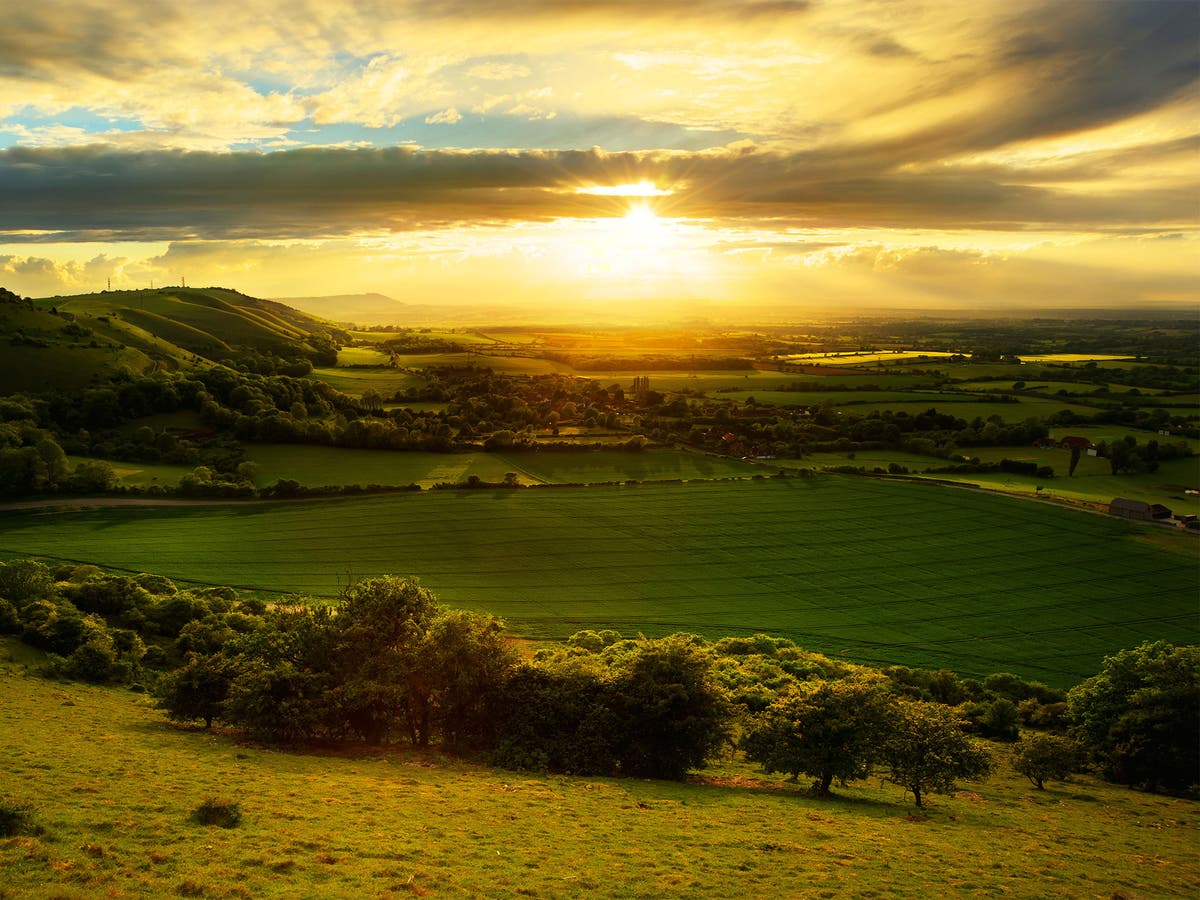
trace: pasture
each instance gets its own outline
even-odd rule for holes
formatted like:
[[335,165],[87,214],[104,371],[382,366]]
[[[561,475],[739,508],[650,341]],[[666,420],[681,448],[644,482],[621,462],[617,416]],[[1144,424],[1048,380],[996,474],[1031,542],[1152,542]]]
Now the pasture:
[[719,478],[750,476],[762,471],[749,462],[679,450],[649,450],[633,453],[620,450],[600,451],[477,452],[452,454],[412,451],[361,450],[313,446],[254,444],[246,446],[246,458],[260,466],[255,482],[262,488],[280,479],[291,479],[310,486],[354,484],[394,486],[415,483],[427,488],[443,482],[463,483],[472,475],[489,482],[501,482],[509,471],[517,473],[521,484],[556,484]]
[[[997,494],[860,477],[815,477],[621,487],[460,490],[301,502],[25,510],[5,510],[0,521],[0,553],[7,557],[46,556],[269,592],[332,596],[352,578],[384,573],[417,575],[448,604],[496,612],[526,638],[558,639],[585,628],[614,628],[631,635],[692,631],[712,637],[763,632],[785,636],[810,649],[864,663],[944,667],[975,677],[1004,670],[1064,687],[1095,672],[1104,655],[1151,638],[1195,643],[1200,637],[1197,609],[1196,537]],[[1168,549],[1137,539],[1152,532]]]
[[[426,896],[635,897],[927,897],[932,880],[952,894],[1104,898],[1123,888],[1128,896],[1189,897],[1198,879],[1196,803],[1134,792],[1081,776],[1040,793],[1001,764],[995,776],[915,811],[898,789],[871,779],[818,801],[800,786],[766,778],[741,762],[720,763],[688,783],[522,774],[491,769],[407,746],[289,753],[245,744],[232,736],[173,727],[144,695],[32,678],[7,654],[26,650],[0,638],[0,755],[0,795],[29,802],[44,833],[0,840],[0,889],[6,897],[188,896],[361,898]],[[235,799],[244,817],[237,828],[202,827],[188,820],[192,809],[208,797]]]

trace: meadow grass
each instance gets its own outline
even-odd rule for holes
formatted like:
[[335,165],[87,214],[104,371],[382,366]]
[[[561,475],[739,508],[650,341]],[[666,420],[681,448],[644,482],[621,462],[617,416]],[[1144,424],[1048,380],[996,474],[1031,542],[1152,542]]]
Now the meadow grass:
[[[1072,395],[1093,395],[1099,385],[1085,382],[1030,380],[1022,390],[1027,391],[1039,391],[1043,393],[1056,393],[1061,390]],[[979,381],[975,382],[956,382],[954,386],[956,390],[974,392],[994,392],[1007,393],[1011,392],[1013,383],[996,381]],[[1136,389],[1129,385],[1108,384],[1108,393],[1126,393]],[[1155,395],[1163,393],[1162,389],[1139,388],[1140,394]],[[1023,380],[1019,378],[1015,381]]]
[[844,353],[830,352],[822,352],[788,355],[785,360],[792,363],[805,363],[836,366],[852,366],[901,362],[910,363],[924,358],[932,363],[956,355],[950,351],[905,351],[901,350],[864,353],[848,352]]
[[366,390],[371,389],[385,396],[389,396],[399,390],[426,385],[426,381],[423,377],[400,369],[383,368],[375,369],[352,369],[344,368],[315,368],[311,377],[327,384],[341,392],[360,397]]
[[[292,479],[311,486],[353,484],[406,485],[415,483],[427,488],[443,482],[462,483],[473,475],[484,481],[501,482],[509,471],[517,473],[521,484],[555,483],[559,484],[706,478],[749,477],[762,470],[744,461],[679,450],[659,449],[631,452],[616,449],[603,451],[474,452],[449,454],[415,451],[362,450],[314,446],[247,444],[245,457],[259,466],[256,482],[261,488],[281,479]],[[579,440],[590,441],[592,437],[584,436]]]
[[[118,480],[119,485],[129,487],[139,487],[160,486],[174,488],[182,477],[193,470],[194,466],[170,464],[155,464],[123,461],[103,460],[111,466]],[[69,464],[73,467],[84,461],[100,461],[86,457],[68,456]]]
[[769,391],[737,390],[717,395],[723,398],[743,402],[752,396],[760,404],[791,406],[815,406],[823,404],[849,407],[848,412],[856,415],[858,407],[871,403],[872,410],[886,404],[889,408],[910,410],[921,412],[931,407],[946,407],[951,410],[958,408],[950,404],[978,402],[978,397],[963,393],[935,392],[914,392],[898,390],[798,391]]
[[381,366],[389,364],[390,355],[374,347],[364,347],[355,346],[351,347],[344,347],[337,351],[337,366],[342,367],[356,365],[364,365]]
[[[816,800],[800,785],[765,777],[738,760],[722,761],[686,783],[517,773],[404,747],[319,749],[290,752],[242,743],[235,736],[171,726],[142,694],[34,678],[6,658],[0,642],[0,757],[0,793],[28,801],[43,832],[0,840],[0,898],[165,897],[337,898],[434,896],[619,897],[834,897],[923,898],[932,895],[1088,898],[1113,896],[1188,897],[1198,884],[1197,803],[1135,792],[1082,776],[1040,792],[1003,766],[986,784],[964,783],[955,795],[930,797],[928,807],[917,810],[899,788],[873,778]],[[207,797],[237,801],[243,820],[234,828],[204,827],[190,817]]]
[[1119,496],[1164,505],[1176,515],[1200,515],[1200,497],[1184,494],[1185,489],[1200,487],[1200,458],[1195,457],[1162,462],[1156,472],[1112,475],[1107,460],[1083,456],[1073,477],[1067,477],[1070,456],[1064,451],[1040,451],[1022,448],[972,448],[973,452],[985,461],[996,461],[1005,456],[1012,459],[1032,461],[1053,466],[1057,476],[1048,480],[1008,473],[998,472],[941,476],[991,489],[1022,493],[1036,493],[1039,487],[1045,495],[1106,505]]
[[[523,637],[560,639],[583,628],[615,628],[629,635],[691,631],[711,637],[762,632],[790,637],[803,647],[859,662],[948,668],[973,677],[1005,670],[1064,687],[1096,672],[1104,655],[1156,638],[1188,643],[1200,639],[1197,611],[1197,536],[970,489],[847,476],[814,477],[618,487],[457,490],[292,503],[235,503],[199,506],[4,511],[0,523],[0,554],[8,558],[39,555],[167,575],[174,579],[331,597],[352,578],[387,573],[418,576],[448,604],[498,613]],[[1137,539],[1152,532],[1180,553]]]
[[997,414],[1006,423],[1016,423],[1031,419],[1044,419],[1064,410],[1087,416],[1094,414],[1097,409],[1065,400],[1022,397],[1017,402],[991,401],[981,399],[979,394],[971,396],[929,393],[928,399],[912,400],[885,400],[878,402],[856,404],[852,409],[853,414],[864,416],[874,411],[906,412],[910,415],[917,415],[931,408],[970,422],[976,418],[985,419]]

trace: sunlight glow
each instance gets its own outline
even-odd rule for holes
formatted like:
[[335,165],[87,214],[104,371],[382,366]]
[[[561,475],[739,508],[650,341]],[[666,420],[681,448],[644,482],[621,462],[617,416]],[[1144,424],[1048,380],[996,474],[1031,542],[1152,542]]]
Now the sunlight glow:
[[582,194],[601,196],[628,197],[646,197],[669,196],[675,192],[671,189],[660,189],[647,179],[634,183],[604,186],[598,185],[578,188],[576,192]]

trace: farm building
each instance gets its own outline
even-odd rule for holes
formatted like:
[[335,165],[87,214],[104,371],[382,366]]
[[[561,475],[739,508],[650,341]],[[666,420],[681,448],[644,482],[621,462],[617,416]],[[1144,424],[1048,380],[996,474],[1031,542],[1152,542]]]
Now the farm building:
[[1109,514],[1133,520],[1151,521],[1154,517],[1151,507],[1147,502],[1122,498],[1114,498],[1111,502],[1108,510]]
[[1071,449],[1075,447],[1086,449],[1092,447],[1092,443],[1087,437],[1073,436],[1069,435],[1063,437],[1059,442],[1059,446],[1064,449]]
[[1150,513],[1154,519],[1169,519],[1173,517],[1173,513],[1171,509],[1161,504],[1150,504]]

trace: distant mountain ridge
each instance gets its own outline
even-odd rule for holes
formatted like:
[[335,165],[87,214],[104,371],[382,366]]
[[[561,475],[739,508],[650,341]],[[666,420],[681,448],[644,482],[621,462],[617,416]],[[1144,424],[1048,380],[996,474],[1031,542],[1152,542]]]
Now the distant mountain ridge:
[[429,308],[411,306],[379,293],[366,293],[323,296],[274,298],[279,302],[301,311],[340,323],[370,325],[405,324],[405,320],[411,318],[415,310]]

